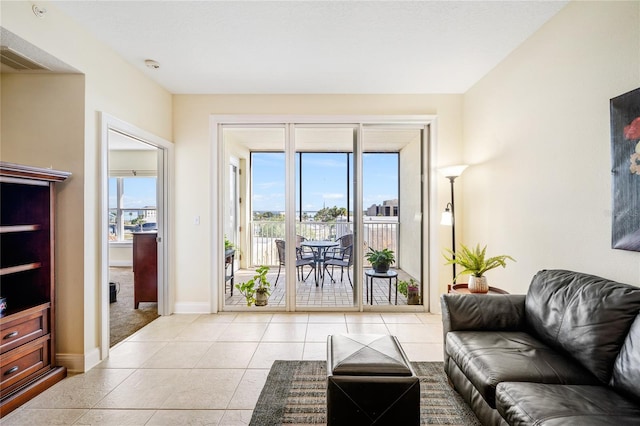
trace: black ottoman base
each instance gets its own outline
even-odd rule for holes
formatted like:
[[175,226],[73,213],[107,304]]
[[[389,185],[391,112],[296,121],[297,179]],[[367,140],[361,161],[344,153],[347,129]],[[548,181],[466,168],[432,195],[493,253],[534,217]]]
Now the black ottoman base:
[[327,425],[420,425],[420,382],[395,337],[383,335],[345,335],[343,336],[329,336],[328,343],[327,421]]

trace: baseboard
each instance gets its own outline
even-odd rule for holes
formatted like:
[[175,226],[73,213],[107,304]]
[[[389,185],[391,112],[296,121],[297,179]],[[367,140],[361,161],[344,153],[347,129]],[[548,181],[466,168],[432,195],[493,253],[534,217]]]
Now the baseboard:
[[100,356],[100,352],[98,348],[96,348],[84,355],[80,354],[72,354],[60,353],[56,354],[56,364],[65,367],[69,373],[77,374],[86,372],[97,365],[101,361]]
[[207,314],[211,313],[211,308],[209,303],[195,302],[188,302],[186,303],[175,303],[174,308],[174,312],[172,313],[179,314]]
[[57,353],[56,356],[56,365],[67,367],[66,368],[69,373],[84,373],[84,357],[80,354],[69,354]]
[[84,355],[84,361],[85,371],[86,371],[90,370],[102,361],[100,348],[95,348]]

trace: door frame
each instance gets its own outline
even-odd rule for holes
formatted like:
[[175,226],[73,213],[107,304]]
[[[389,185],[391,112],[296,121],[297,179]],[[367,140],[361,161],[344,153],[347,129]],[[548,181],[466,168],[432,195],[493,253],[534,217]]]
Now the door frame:
[[[438,248],[438,220],[436,151],[437,141],[437,116],[433,115],[210,115],[211,157],[210,179],[212,191],[210,210],[210,219],[212,224],[211,237],[211,256],[210,287],[211,301],[210,312],[215,313],[222,309],[222,288],[218,284],[224,270],[223,242],[224,228],[224,218],[221,214],[223,206],[216,194],[224,193],[224,176],[226,172],[224,140],[222,129],[223,125],[283,125],[288,132],[292,132],[292,127],[286,126],[301,124],[352,124],[360,126],[360,133],[364,125],[424,125],[424,141],[427,145],[427,151],[423,157],[425,162],[423,177],[423,211],[426,216],[422,222],[423,232],[423,242],[430,248],[423,251],[424,276],[428,281],[428,285],[424,286],[423,307],[426,312],[439,312],[438,267],[439,255],[434,248]],[[363,305],[359,302],[358,309],[363,312]],[[286,309],[291,310],[291,304],[288,303]]]
[[158,227],[158,315],[171,315],[174,304],[172,297],[173,282],[170,280],[172,252],[170,243],[173,239],[171,222],[172,218],[170,207],[173,201],[173,184],[174,144],[171,142],[106,113],[100,112],[100,183],[101,192],[100,203],[100,259],[101,263],[100,284],[100,350],[101,360],[108,357],[110,347],[109,280],[109,240],[108,235],[109,213],[109,190],[109,131],[115,131],[153,146],[157,147],[158,159],[158,188],[157,199],[158,203],[156,212]]

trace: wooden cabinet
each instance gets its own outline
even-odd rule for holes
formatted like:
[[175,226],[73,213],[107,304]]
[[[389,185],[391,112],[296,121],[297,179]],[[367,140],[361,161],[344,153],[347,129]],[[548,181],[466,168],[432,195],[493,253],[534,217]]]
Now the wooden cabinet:
[[138,309],[140,302],[157,302],[157,232],[142,232],[133,234],[133,262],[134,284],[134,308]]
[[55,224],[54,215],[55,183],[65,181],[71,173],[0,162],[0,192],[2,199],[0,206],[0,294],[6,300],[7,308],[0,321],[0,418],[65,377],[67,369],[55,366],[55,302],[54,263],[55,245],[54,234]]

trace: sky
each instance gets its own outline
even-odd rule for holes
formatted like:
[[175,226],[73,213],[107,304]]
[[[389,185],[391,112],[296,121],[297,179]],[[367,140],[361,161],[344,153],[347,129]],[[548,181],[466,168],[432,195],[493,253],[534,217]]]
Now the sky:
[[[325,207],[347,207],[347,157],[351,162],[353,158],[345,153],[303,153],[303,211],[317,211]],[[253,211],[285,211],[285,178],[284,153],[254,153],[252,157],[253,189]],[[363,158],[363,205],[365,209],[374,204],[380,204],[384,201],[398,198],[398,155],[394,153],[364,153]],[[156,205],[156,178],[152,177],[125,178],[124,199],[124,208],[141,208]],[[116,208],[117,191],[116,178],[109,178],[109,208]],[[296,174],[299,173],[299,157],[296,155]],[[349,171],[353,174],[353,165],[349,164]],[[296,179],[296,194],[300,182]],[[296,198],[296,211],[300,201]],[[349,208],[353,211],[353,199]],[[351,197],[354,192],[351,186]]]
[[[317,211],[325,207],[347,207],[347,153],[302,153],[303,211]],[[253,153],[252,158],[253,188],[253,211],[285,211],[285,178],[284,153]],[[394,153],[369,153],[363,155],[363,205],[365,209],[374,204],[382,204],[383,201],[398,198],[398,155]],[[296,176],[299,172],[299,157],[296,155]],[[296,193],[298,193],[299,180],[296,178]],[[296,211],[300,201],[296,198]],[[352,163],[348,169],[353,173]],[[349,208],[353,211],[353,200]],[[352,162],[352,156],[348,157]]]
[[[132,177],[124,179],[124,208],[141,208],[156,205],[156,177]],[[109,208],[117,208],[117,178],[109,178]]]

